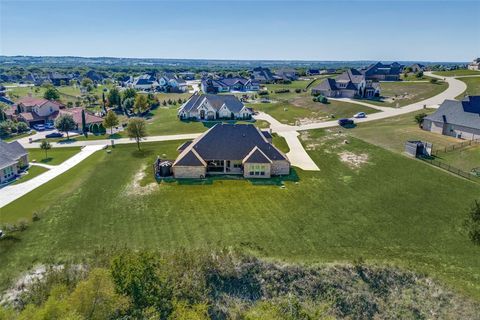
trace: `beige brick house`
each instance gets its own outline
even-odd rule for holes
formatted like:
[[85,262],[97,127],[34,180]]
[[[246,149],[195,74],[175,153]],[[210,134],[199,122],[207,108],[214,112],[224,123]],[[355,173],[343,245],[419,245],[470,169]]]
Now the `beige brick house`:
[[290,171],[290,163],[286,156],[271,143],[271,136],[269,132],[261,130],[250,124],[225,124],[219,123],[194,140],[185,143],[179,147],[180,154],[172,165],[173,174],[175,178],[203,178],[208,175],[223,174],[241,175],[247,178],[266,178],[279,175],[288,175]]

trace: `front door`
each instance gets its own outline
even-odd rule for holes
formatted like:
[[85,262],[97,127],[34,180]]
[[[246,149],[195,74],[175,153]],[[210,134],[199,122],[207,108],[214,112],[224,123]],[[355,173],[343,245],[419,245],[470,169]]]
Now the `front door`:
[[205,119],[205,110],[200,110],[200,119],[203,120]]

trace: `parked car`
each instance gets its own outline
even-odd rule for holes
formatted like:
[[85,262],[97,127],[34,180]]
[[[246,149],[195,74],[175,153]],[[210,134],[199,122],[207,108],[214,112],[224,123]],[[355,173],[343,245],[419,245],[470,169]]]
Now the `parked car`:
[[33,125],[33,128],[37,131],[43,131],[45,130],[45,126],[42,124],[35,124],[37,125]]
[[55,132],[45,135],[46,138],[59,138],[63,137],[63,134],[58,132]]
[[357,113],[352,117],[357,118],[366,118],[366,113],[364,112],[359,112]]
[[346,118],[343,118],[338,120],[338,124],[343,127],[346,127],[354,125],[354,120]]
[[45,129],[47,130],[51,130],[55,129],[55,127],[53,123],[46,123],[45,125]]

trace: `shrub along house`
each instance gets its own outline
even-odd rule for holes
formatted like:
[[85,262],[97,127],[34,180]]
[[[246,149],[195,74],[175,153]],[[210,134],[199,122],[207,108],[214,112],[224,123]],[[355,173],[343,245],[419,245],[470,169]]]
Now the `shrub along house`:
[[205,120],[228,119],[236,120],[240,119],[244,120],[251,119],[252,114],[252,110],[244,105],[244,104],[233,95],[225,95],[203,94],[195,93],[185,104],[181,106],[178,112],[179,118],[183,120]]
[[271,134],[262,131],[253,125],[249,124],[225,124],[219,123],[194,140],[186,142],[179,147],[180,154],[172,165],[173,174],[175,178],[203,178],[208,175],[222,174],[241,175],[247,178],[267,178],[278,175],[288,175],[290,171],[290,163],[286,156],[272,144],[268,138]]
[[22,147],[18,141],[16,141],[9,143],[0,140],[0,184],[11,180],[17,177],[21,169],[28,167],[28,153],[25,148]]
[[480,96],[467,96],[462,101],[452,100],[445,100],[434,113],[424,118],[422,125],[424,130],[468,140],[480,139]]

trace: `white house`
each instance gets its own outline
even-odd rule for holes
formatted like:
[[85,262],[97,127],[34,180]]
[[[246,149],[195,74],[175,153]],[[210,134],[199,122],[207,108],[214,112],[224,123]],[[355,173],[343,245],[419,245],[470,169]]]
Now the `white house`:
[[202,94],[195,93],[178,111],[178,115],[180,119],[210,120],[221,119],[251,119],[252,115],[252,110],[246,106],[233,95],[224,95]]

